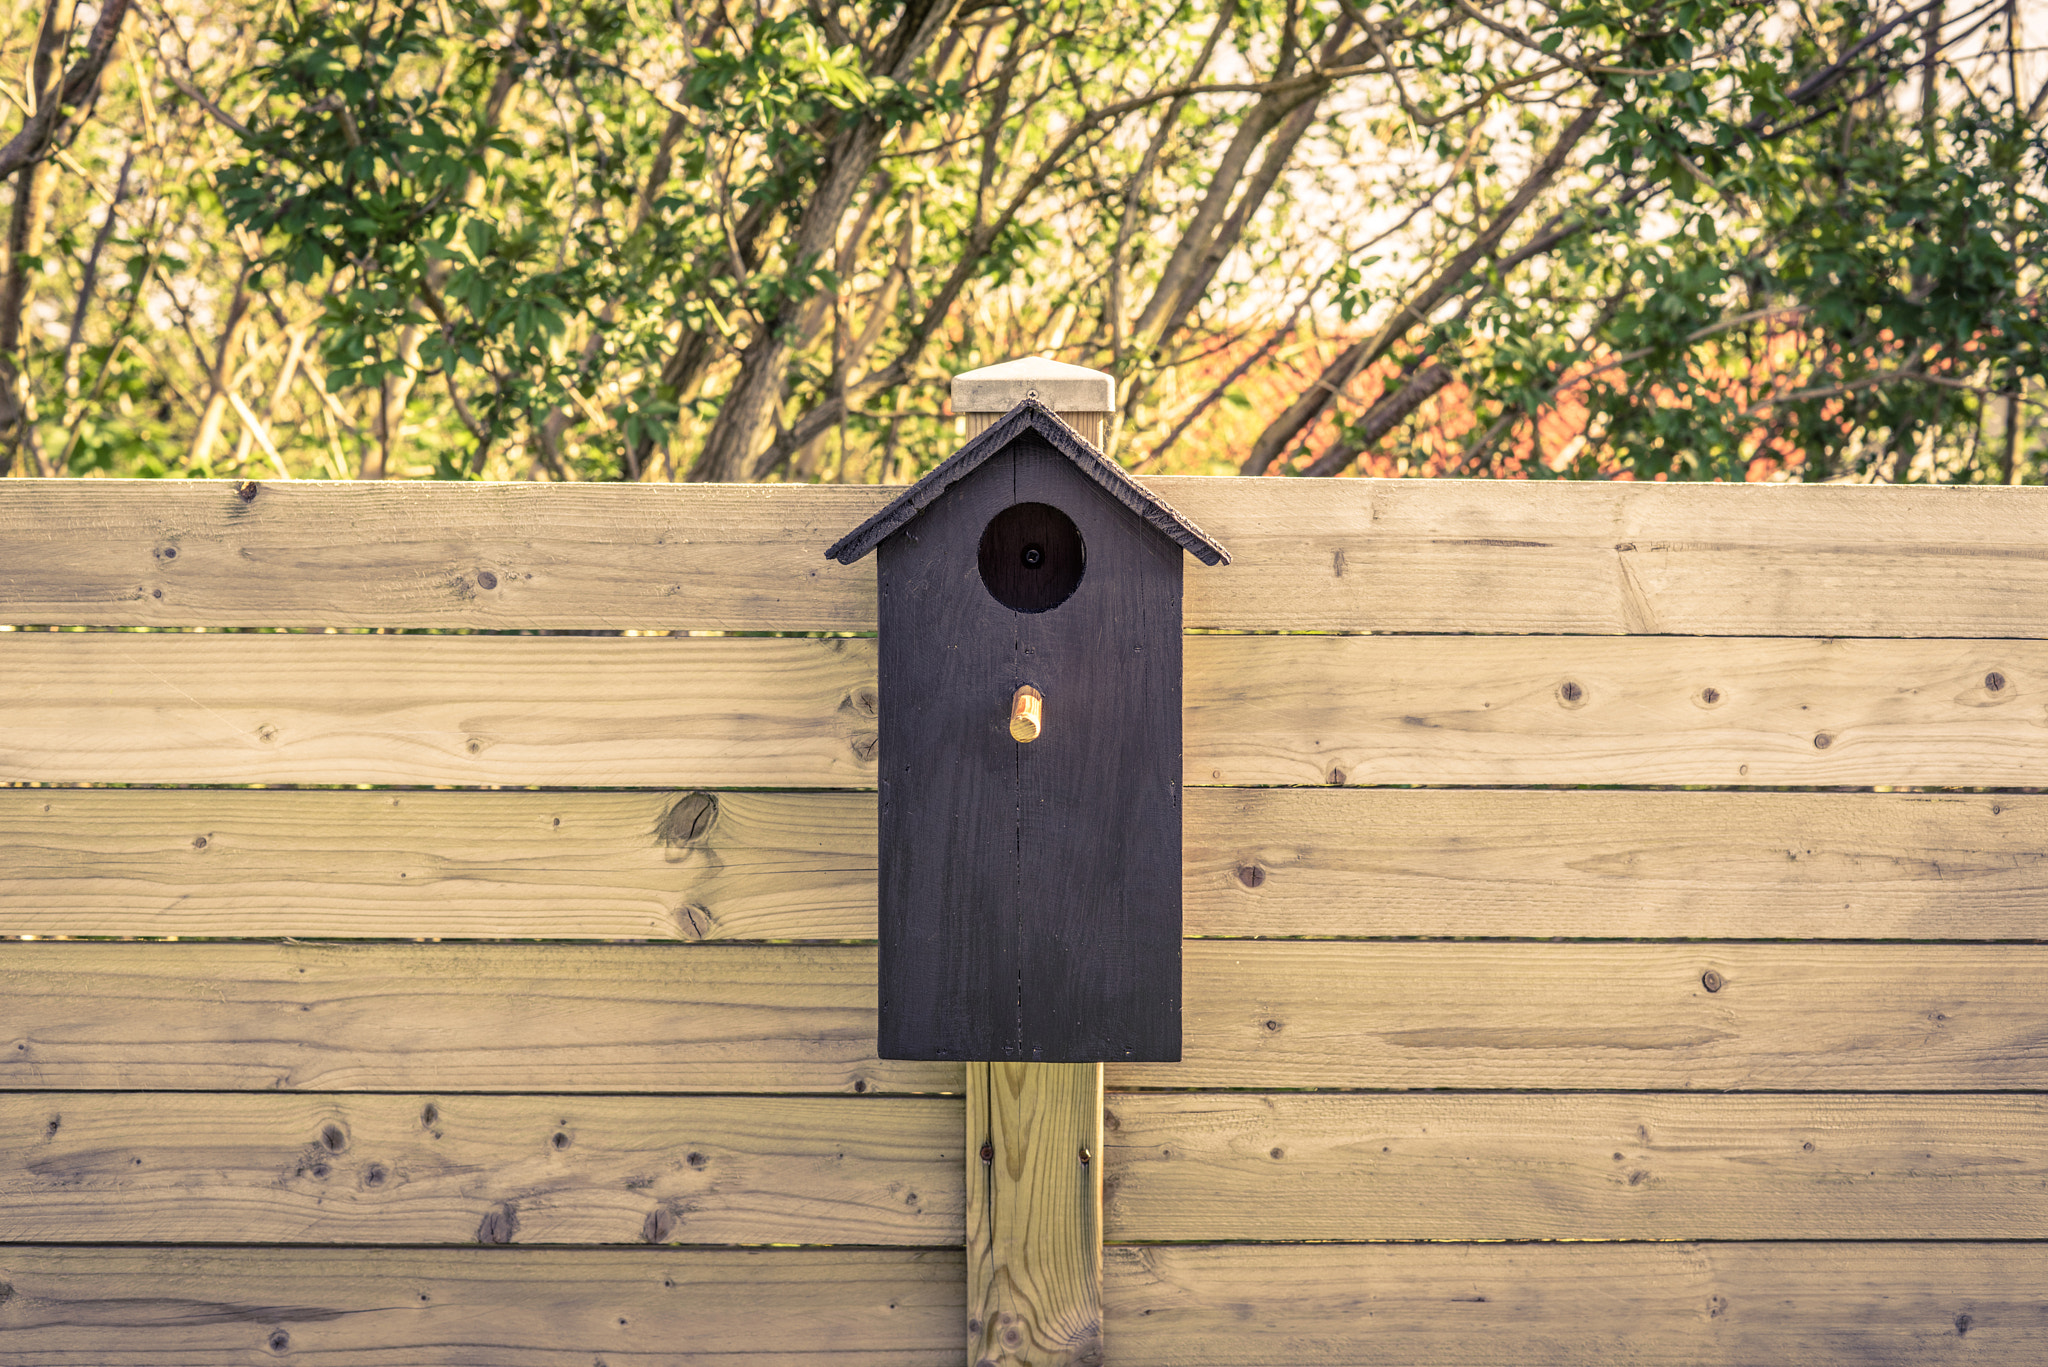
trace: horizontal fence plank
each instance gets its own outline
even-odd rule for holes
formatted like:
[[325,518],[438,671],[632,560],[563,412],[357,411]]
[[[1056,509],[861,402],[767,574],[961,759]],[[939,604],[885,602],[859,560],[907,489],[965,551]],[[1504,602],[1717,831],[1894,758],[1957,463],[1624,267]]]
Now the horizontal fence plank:
[[961,1066],[875,1060],[875,952],[864,947],[487,945],[113,944],[68,942],[0,945],[0,1089],[598,1092],[962,1092]]
[[956,1367],[964,1316],[964,1267],[958,1251],[752,1250],[377,1250],[0,1247],[0,1351],[8,1362],[48,1367],[269,1367],[281,1361],[346,1363],[353,1367],[586,1367],[596,1362],[699,1367]]
[[1111,1093],[1105,1121],[1105,1225],[1111,1241],[1630,1239],[2003,1239],[2048,1237],[2048,1101],[2038,1096],[1387,1095],[1200,1093]]
[[2022,794],[1960,794],[1478,790],[1194,789],[1186,797],[1184,921],[1189,934],[1209,936],[1518,936],[1963,940],[2048,938],[2048,797]]
[[[0,935],[215,936],[867,940],[875,935],[875,800],[871,794],[710,792],[424,792],[0,789]],[[2030,795],[1321,789],[1189,790],[1185,798],[1185,930],[1195,936],[1530,936],[1959,940],[2048,939],[2048,797]]]
[[0,779],[157,783],[329,783],[606,786],[707,784],[850,787],[874,783],[876,696],[873,640],[10,633],[0,640]]
[[[2042,636],[2048,629],[2036,606],[2048,589],[2048,497],[2040,489],[1841,487],[1399,480],[1290,481],[1168,477],[1143,481],[1230,548],[1228,569],[1188,568],[1186,618],[1190,626],[1247,629],[1746,635]],[[821,551],[900,491],[876,487],[264,483],[246,500],[229,481],[12,481],[0,499],[0,620],[22,624],[866,630],[874,628],[873,561],[840,568]]]
[[[717,946],[113,944],[64,942],[0,944],[0,1089],[606,1092],[959,1092],[959,1067],[874,1060],[874,950],[864,947]],[[1698,944],[1664,945],[1190,941],[1185,948],[1183,1063],[1110,1065],[1111,1088],[1555,1088],[1596,1090],[1999,1091],[2048,1089],[2048,950],[2024,946]]]
[[1184,767],[1190,784],[1382,784],[2033,785],[2048,775],[2048,645],[2032,642],[1390,637],[1228,637],[1188,641]]
[[824,559],[823,550],[901,491],[877,487],[274,482],[246,501],[233,481],[52,481],[8,485],[0,502],[0,621],[86,625],[873,630],[875,615],[873,562],[849,568]]
[[940,1098],[435,1096],[308,1097],[221,1093],[0,1094],[0,1205],[9,1242],[507,1244],[856,1244],[958,1248],[965,1237],[961,1100]]
[[1702,1089],[1711,1090],[2020,1090],[2048,1085],[2048,997],[2039,990],[2048,950],[2023,946],[1635,945],[1192,941],[1184,947],[1184,1062],[1111,1065],[1109,1087]]
[[1742,1244],[1333,1245],[1112,1248],[1105,1250],[1105,1334],[1111,1362],[1160,1367],[1497,1367],[1578,1367],[1608,1363],[1654,1364],[1658,1367],[1916,1367],[1950,1362],[2022,1367],[2048,1357],[2048,1248],[2038,1244],[1750,1243]]
[[876,803],[872,793],[636,792],[464,792],[0,789],[0,934],[361,937],[872,940],[876,933]]
[[[0,780],[57,782],[850,787],[874,783],[877,697],[873,640],[9,633],[0,639]],[[2034,785],[2048,770],[2048,642],[1245,636],[1188,640],[1183,773],[1191,785],[1409,784]]]

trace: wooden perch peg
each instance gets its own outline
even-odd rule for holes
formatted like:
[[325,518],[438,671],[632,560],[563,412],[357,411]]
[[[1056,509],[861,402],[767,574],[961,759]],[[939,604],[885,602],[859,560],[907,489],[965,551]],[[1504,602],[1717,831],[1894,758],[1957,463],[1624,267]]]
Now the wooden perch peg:
[[1014,693],[1008,732],[1019,743],[1028,743],[1038,738],[1043,730],[1042,708],[1043,696],[1034,686],[1022,685]]

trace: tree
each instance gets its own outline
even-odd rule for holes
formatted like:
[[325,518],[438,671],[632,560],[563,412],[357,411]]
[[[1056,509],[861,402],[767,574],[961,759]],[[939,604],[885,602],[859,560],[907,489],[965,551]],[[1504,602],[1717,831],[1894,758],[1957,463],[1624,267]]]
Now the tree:
[[11,471],[23,441],[34,442],[32,399],[21,365],[21,321],[31,286],[31,273],[40,263],[52,178],[51,160],[75,139],[91,109],[127,9],[127,0],[106,0],[90,30],[81,34],[75,0],[48,0],[39,15],[22,95],[23,127],[0,148],[0,181],[12,182],[12,201],[4,254],[0,264],[0,477]]
[[[51,471],[569,478],[909,479],[950,447],[942,383],[953,370],[1040,350],[1114,371],[1121,405],[1108,442],[1119,459],[1143,470],[2010,479],[2032,468],[2023,433],[2039,404],[2043,82],[2011,4],[1671,0],[1446,0],[1402,10],[1350,0],[1074,0],[1012,8],[981,0],[639,5],[450,0],[203,9],[177,1],[139,13],[129,60],[103,82],[114,30],[92,70],[98,117],[66,114],[41,202],[18,171],[15,216],[52,225],[38,278],[26,246],[0,313],[23,450]],[[54,3],[13,36],[34,53]]]

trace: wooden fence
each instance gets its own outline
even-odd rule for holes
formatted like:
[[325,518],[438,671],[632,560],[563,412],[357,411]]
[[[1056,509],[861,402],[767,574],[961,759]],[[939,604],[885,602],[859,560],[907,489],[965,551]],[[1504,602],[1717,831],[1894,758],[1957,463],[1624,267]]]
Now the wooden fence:
[[[969,1166],[960,1068],[873,1058],[874,726],[873,560],[842,569],[820,551],[884,501],[884,489],[55,482],[0,483],[0,810],[0,1182],[0,1364],[962,1364]],[[2048,490],[1157,480],[1159,491],[1231,548],[1234,565],[1187,575],[1185,1062],[1109,1068],[1104,1126],[1101,1312],[1110,1367],[1324,1364],[2034,1364],[2048,1359],[2048,902],[2048,764]]]

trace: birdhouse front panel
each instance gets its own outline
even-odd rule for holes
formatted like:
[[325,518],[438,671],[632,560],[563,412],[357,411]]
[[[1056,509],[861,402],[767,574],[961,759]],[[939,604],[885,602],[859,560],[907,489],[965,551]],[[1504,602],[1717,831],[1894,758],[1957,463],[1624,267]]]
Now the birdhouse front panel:
[[880,1055],[887,1058],[1024,1061],[1177,1060],[1180,1055],[1182,546],[1109,493],[1028,426],[880,543]]

